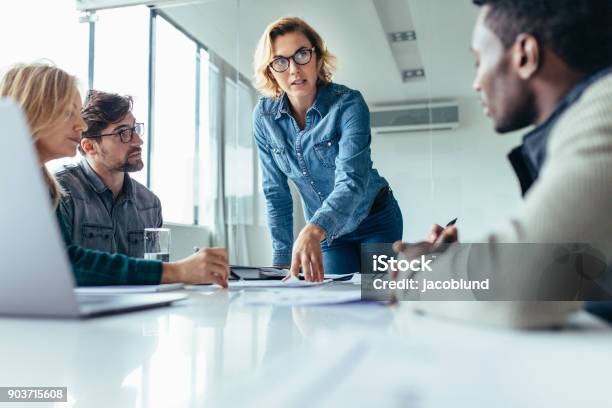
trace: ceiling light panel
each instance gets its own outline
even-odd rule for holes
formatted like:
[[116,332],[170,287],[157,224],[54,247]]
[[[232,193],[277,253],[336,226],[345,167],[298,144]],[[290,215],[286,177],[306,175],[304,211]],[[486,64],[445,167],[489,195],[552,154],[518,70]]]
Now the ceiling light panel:
[[423,62],[419,49],[418,36],[415,30],[408,2],[408,0],[372,0],[382,27],[386,34],[387,42],[397,67],[399,77],[402,82],[425,81],[426,73]]

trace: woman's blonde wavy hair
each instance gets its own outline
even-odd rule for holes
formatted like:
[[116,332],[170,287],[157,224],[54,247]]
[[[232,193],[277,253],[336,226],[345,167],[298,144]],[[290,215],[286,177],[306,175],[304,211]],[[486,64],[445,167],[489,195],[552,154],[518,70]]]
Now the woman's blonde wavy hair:
[[[63,114],[72,102],[74,97],[78,92],[78,81],[75,77],[49,63],[32,63],[30,64],[17,64],[7,71],[0,81],[0,97],[10,98],[18,104],[25,113],[34,144],[39,139],[42,130],[54,124]],[[63,191],[54,177],[43,164],[43,173],[49,187],[54,208],[58,206]]]
[[296,17],[283,17],[270,24],[265,30],[260,39],[254,55],[255,86],[261,94],[267,97],[277,98],[282,95],[282,90],[274,79],[269,69],[269,65],[274,55],[273,45],[276,38],[289,33],[298,32],[303,34],[310,42],[315,49],[319,65],[318,76],[318,85],[326,85],[330,83],[335,69],[336,58],[328,49],[325,43],[321,37],[313,28],[300,18]]

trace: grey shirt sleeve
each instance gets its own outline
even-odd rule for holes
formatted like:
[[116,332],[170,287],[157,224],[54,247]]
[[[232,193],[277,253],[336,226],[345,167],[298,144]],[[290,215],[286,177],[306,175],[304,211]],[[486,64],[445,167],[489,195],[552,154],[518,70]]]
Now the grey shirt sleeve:
[[157,228],[161,228],[163,225],[163,221],[162,208],[161,203],[158,197],[156,197],[157,205],[157,211],[156,218],[157,218],[156,222]]

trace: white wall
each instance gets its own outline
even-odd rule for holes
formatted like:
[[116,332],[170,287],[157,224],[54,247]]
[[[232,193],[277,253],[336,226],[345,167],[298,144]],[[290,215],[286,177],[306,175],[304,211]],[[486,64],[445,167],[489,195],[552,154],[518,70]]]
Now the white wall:
[[404,239],[410,241],[423,240],[433,223],[444,224],[457,216],[460,237],[464,242],[478,239],[498,221],[508,216],[520,201],[520,188],[506,155],[516,145],[520,143],[521,132],[508,135],[497,135],[494,131],[490,120],[483,115],[482,108],[477,99],[460,99],[460,127],[456,130],[383,135],[373,135],[372,154],[374,165],[389,182],[402,209],[404,220]]

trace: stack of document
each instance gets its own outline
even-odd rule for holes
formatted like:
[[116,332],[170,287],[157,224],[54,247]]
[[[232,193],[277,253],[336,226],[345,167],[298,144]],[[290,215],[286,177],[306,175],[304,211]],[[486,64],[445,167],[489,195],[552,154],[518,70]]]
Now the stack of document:
[[[231,266],[231,277],[247,280],[262,280],[269,279],[271,280],[284,278],[289,274],[289,270],[271,267],[258,267],[236,266]],[[358,273],[336,274],[326,273],[323,278],[338,281],[350,281],[355,276],[359,275]],[[300,278],[303,279],[304,275],[300,272]]]

